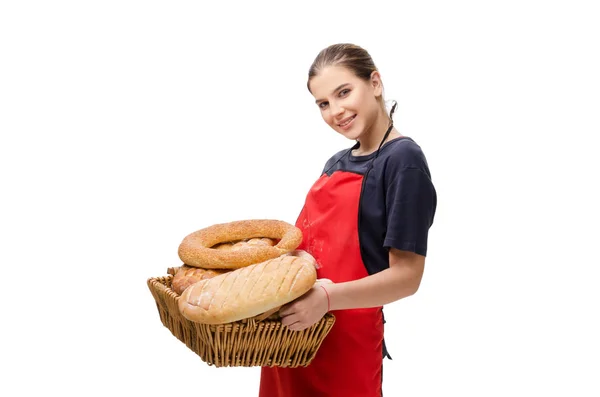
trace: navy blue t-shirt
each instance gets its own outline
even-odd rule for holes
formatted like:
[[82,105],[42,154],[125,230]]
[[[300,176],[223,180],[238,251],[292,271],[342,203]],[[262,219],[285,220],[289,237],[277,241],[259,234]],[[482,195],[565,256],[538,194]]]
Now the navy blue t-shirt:
[[437,202],[437,197],[425,156],[420,147],[410,137],[401,137],[386,142],[378,152],[362,156],[352,156],[352,150],[359,147],[358,143],[351,148],[340,151],[327,161],[323,171],[329,175],[338,170],[360,174],[364,176],[359,205],[358,228],[360,247],[363,261],[369,274],[374,274],[389,267],[389,247],[409,251],[425,256],[427,252],[428,231],[433,223]]

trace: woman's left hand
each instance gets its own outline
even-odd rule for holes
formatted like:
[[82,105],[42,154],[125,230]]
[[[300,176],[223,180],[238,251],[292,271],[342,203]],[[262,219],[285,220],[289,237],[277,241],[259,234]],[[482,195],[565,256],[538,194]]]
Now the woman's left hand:
[[328,297],[319,282],[306,293],[292,302],[284,306],[280,309],[279,313],[282,318],[281,321],[283,325],[294,331],[300,331],[310,327],[319,321],[328,311]]

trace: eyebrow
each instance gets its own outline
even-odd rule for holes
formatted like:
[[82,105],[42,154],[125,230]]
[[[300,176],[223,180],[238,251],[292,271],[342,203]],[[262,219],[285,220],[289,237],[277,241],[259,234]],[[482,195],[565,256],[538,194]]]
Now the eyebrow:
[[[332,91],[332,94],[338,91],[346,86],[350,85],[350,83],[346,83],[342,84]],[[318,99],[314,102],[317,103],[324,100],[322,99]]]

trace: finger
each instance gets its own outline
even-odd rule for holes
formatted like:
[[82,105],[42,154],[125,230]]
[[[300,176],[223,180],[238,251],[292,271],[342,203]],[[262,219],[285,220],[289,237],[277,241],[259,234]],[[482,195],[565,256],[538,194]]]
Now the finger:
[[287,328],[293,331],[301,331],[309,327],[306,324],[299,321],[297,322],[296,322]]
[[290,304],[283,306],[279,311],[280,316],[283,317],[291,315],[295,313],[296,311],[296,310],[293,304]]
[[287,316],[282,318],[281,321],[282,325],[288,327],[300,321],[297,315],[289,315]]
[[290,330],[295,331],[299,328],[300,324],[300,322],[298,321],[296,321],[287,326],[287,328]]

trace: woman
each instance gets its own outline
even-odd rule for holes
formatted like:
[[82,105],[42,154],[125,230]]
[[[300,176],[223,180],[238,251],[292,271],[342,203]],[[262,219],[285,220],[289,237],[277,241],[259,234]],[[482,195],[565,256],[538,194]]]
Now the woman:
[[338,152],[327,161],[322,174],[310,190],[296,224],[305,236],[300,247],[313,255],[319,264],[318,277],[332,280],[332,284],[319,284],[303,296],[280,310],[283,324],[294,330],[302,330],[316,323],[330,310],[336,316],[336,322],[309,366],[297,368],[261,368],[260,397],[370,397],[381,396],[383,358],[387,355],[384,342],[382,306],[413,294],[417,291],[423,274],[429,228],[433,222],[437,200],[426,159],[421,149],[411,138],[403,136],[394,128],[392,119],[395,104],[388,115],[385,106],[381,76],[367,51],[353,44],[337,44],[321,50],[309,70],[308,89],[313,96],[325,122],[338,133],[357,143],[350,148]]

